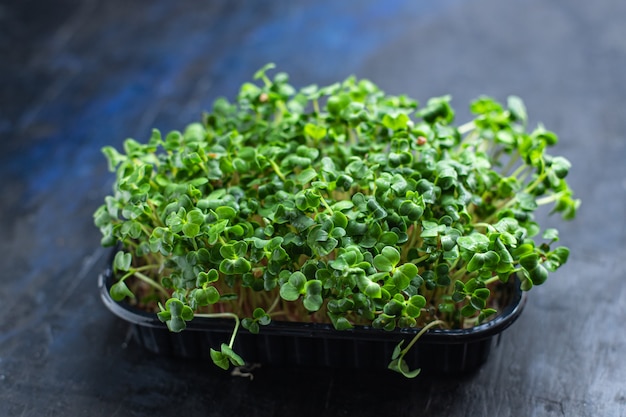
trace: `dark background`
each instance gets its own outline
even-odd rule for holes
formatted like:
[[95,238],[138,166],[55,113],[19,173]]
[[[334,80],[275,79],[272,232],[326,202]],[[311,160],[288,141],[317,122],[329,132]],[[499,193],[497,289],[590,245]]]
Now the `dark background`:
[[[27,0],[0,3],[0,278],[0,416],[244,415],[249,416],[376,416],[626,416],[626,291],[624,259],[626,255],[626,3],[622,0],[498,0],[270,1]],[[371,79],[390,94],[405,93],[423,102],[434,95],[451,94],[461,123],[467,116],[467,102],[483,93],[504,101],[509,93],[524,97],[533,124],[542,122],[562,139],[554,151],[572,161],[571,184],[583,202],[577,221],[565,223],[553,217],[550,224],[560,228],[562,241],[572,249],[570,262],[532,293],[524,314],[505,334],[488,362],[477,374],[466,377],[406,380],[386,372],[260,368],[252,381],[222,373],[210,364],[159,357],[147,353],[129,340],[127,326],[106,310],[99,299],[96,282],[107,252],[99,247],[99,233],[92,224],[92,213],[110,190],[112,179],[99,148],[110,143],[118,148],[127,136],[146,141],[153,126],[167,132],[196,120],[218,96],[234,97],[239,86],[268,61],[290,74],[293,85],[328,84],[352,74]]]

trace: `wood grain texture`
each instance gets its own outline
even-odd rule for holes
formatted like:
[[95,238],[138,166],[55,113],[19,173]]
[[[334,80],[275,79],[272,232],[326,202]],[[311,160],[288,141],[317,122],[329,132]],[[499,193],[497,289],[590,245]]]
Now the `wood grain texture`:
[[[533,0],[357,1],[162,1],[32,0],[0,3],[0,135],[0,244],[2,285],[0,289],[0,416],[246,415],[251,416],[592,416],[626,416],[626,266],[626,113],[623,100],[626,95],[626,3],[620,0],[570,0],[566,2]],[[477,374],[459,378],[405,380],[393,374],[319,369],[257,369],[253,381],[224,374],[211,365],[149,355],[130,341],[126,326],[110,314],[99,301],[95,280],[106,259],[90,216],[109,190],[113,179],[99,150],[106,144],[120,145],[127,136],[145,141],[154,126],[166,131],[193,121],[219,96],[233,97],[239,84],[250,79],[255,70],[271,60],[290,75],[294,85],[326,84],[353,74],[373,80],[391,94],[406,93],[422,101],[433,95],[452,94],[461,121],[467,114],[465,103],[483,93],[502,100],[511,93],[525,98],[532,123],[542,122],[562,138],[555,151],[572,160],[571,183],[583,202],[579,218],[570,224],[551,219],[572,251],[570,262],[532,295],[522,317],[505,334],[487,363]]]

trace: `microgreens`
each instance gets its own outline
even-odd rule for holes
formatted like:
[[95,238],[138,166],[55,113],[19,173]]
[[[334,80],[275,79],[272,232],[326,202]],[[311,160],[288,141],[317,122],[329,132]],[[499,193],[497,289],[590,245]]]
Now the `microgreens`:
[[[236,325],[230,343],[210,352],[217,366],[242,365],[244,360],[232,350],[239,324],[254,334],[273,320],[328,321],[339,331],[363,325],[386,330],[415,327],[467,328],[480,323],[496,313],[493,288],[517,274],[525,291],[541,283],[568,259],[568,248],[551,246],[559,240],[556,229],[541,230],[533,215],[540,206],[549,205],[565,219],[573,218],[579,205],[565,179],[571,164],[563,157],[549,155],[546,150],[557,142],[557,135],[540,126],[528,132],[525,106],[519,98],[510,96],[506,106],[484,96],[469,106],[474,119],[456,127],[449,96],[432,98],[421,108],[411,97],[386,95],[370,81],[353,78],[324,87],[312,85],[297,90],[288,83],[288,75],[280,72],[269,78],[270,64],[255,73],[256,83],[244,83],[234,103],[219,98],[201,121],[163,136],[155,129],[146,144],[128,138],[121,153],[109,146],[102,149],[116,175],[114,191],[94,215],[104,246],[122,245],[112,265],[118,279],[109,292],[116,301],[129,298],[139,305],[155,308],[159,317],[174,333],[185,329],[187,322],[198,316],[234,318]],[[411,377],[419,371],[409,371],[399,344],[389,367]]]

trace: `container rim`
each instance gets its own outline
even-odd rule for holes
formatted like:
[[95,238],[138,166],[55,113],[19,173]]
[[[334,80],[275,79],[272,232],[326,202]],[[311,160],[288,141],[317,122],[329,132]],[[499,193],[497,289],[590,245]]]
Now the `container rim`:
[[[511,285],[513,293],[510,301],[494,319],[471,328],[463,329],[431,329],[419,339],[434,344],[439,343],[463,343],[488,339],[500,333],[510,326],[520,315],[526,304],[527,294],[519,288],[519,280],[515,277],[515,282]],[[400,337],[413,336],[419,332],[420,328],[397,329],[390,331],[375,329],[370,326],[356,326],[352,329],[340,331],[335,330],[331,324],[319,323],[273,321],[267,326],[263,326],[260,333],[269,335],[273,334],[306,337],[324,337],[330,339],[349,339],[357,337],[361,340],[378,340],[385,339],[394,334]],[[156,314],[147,312],[123,302],[118,302],[112,299],[109,292],[113,278],[113,272],[109,265],[98,277],[98,285],[103,303],[110,311],[120,318],[134,325],[167,330],[167,326],[157,318]],[[197,317],[187,323],[186,331],[206,331],[231,332],[233,327],[233,321],[226,319],[213,319],[201,317]]]

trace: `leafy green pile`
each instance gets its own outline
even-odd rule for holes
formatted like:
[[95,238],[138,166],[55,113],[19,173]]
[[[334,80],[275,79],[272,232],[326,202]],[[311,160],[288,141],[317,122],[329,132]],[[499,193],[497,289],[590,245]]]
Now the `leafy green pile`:
[[[260,83],[244,83],[234,104],[219,98],[201,123],[192,123],[183,132],[171,131],[164,139],[156,129],[146,145],[126,139],[123,154],[108,146],[103,150],[116,177],[114,192],[94,214],[96,225],[102,230],[104,246],[123,245],[113,261],[117,279],[110,292],[115,300],[138,297],[140,303],[158,302],[158,315],[172,331],[181,331],[195,315],[232,317],[253,333],[272,320],[329,321],[340,331],[361,323],[386,330],[434,325],[453,328],[473,326],[497,312],[491,299],[494,286],[517,274],[525,291],[542,282],[569,258],[567,247],[550,248],[559,239],[556,229],[541,229],[532,216],[539,206],[549,204],[566,219],[574,217],[578,205],[565,179],[571,165],[564,157],[548,155],[546,149],[557,142],[557,136],[540,126],[528,133],[526,109],[519,98],[510,96],[506,107],[484,96],[470,104],[474,120],[459,127],[453,125],[454,114],[449,97],[432,98],[422,107],[406,96],[387,96],[370,81],[352,78],[321,88],[313,85],[297,90],[289,84],[285,73],[268,76],[269,64],[254,76]],[[221,367],[244,363],[232,350],[232,342],[211,354]],[[406,370],[400,357],[396,367]]]

